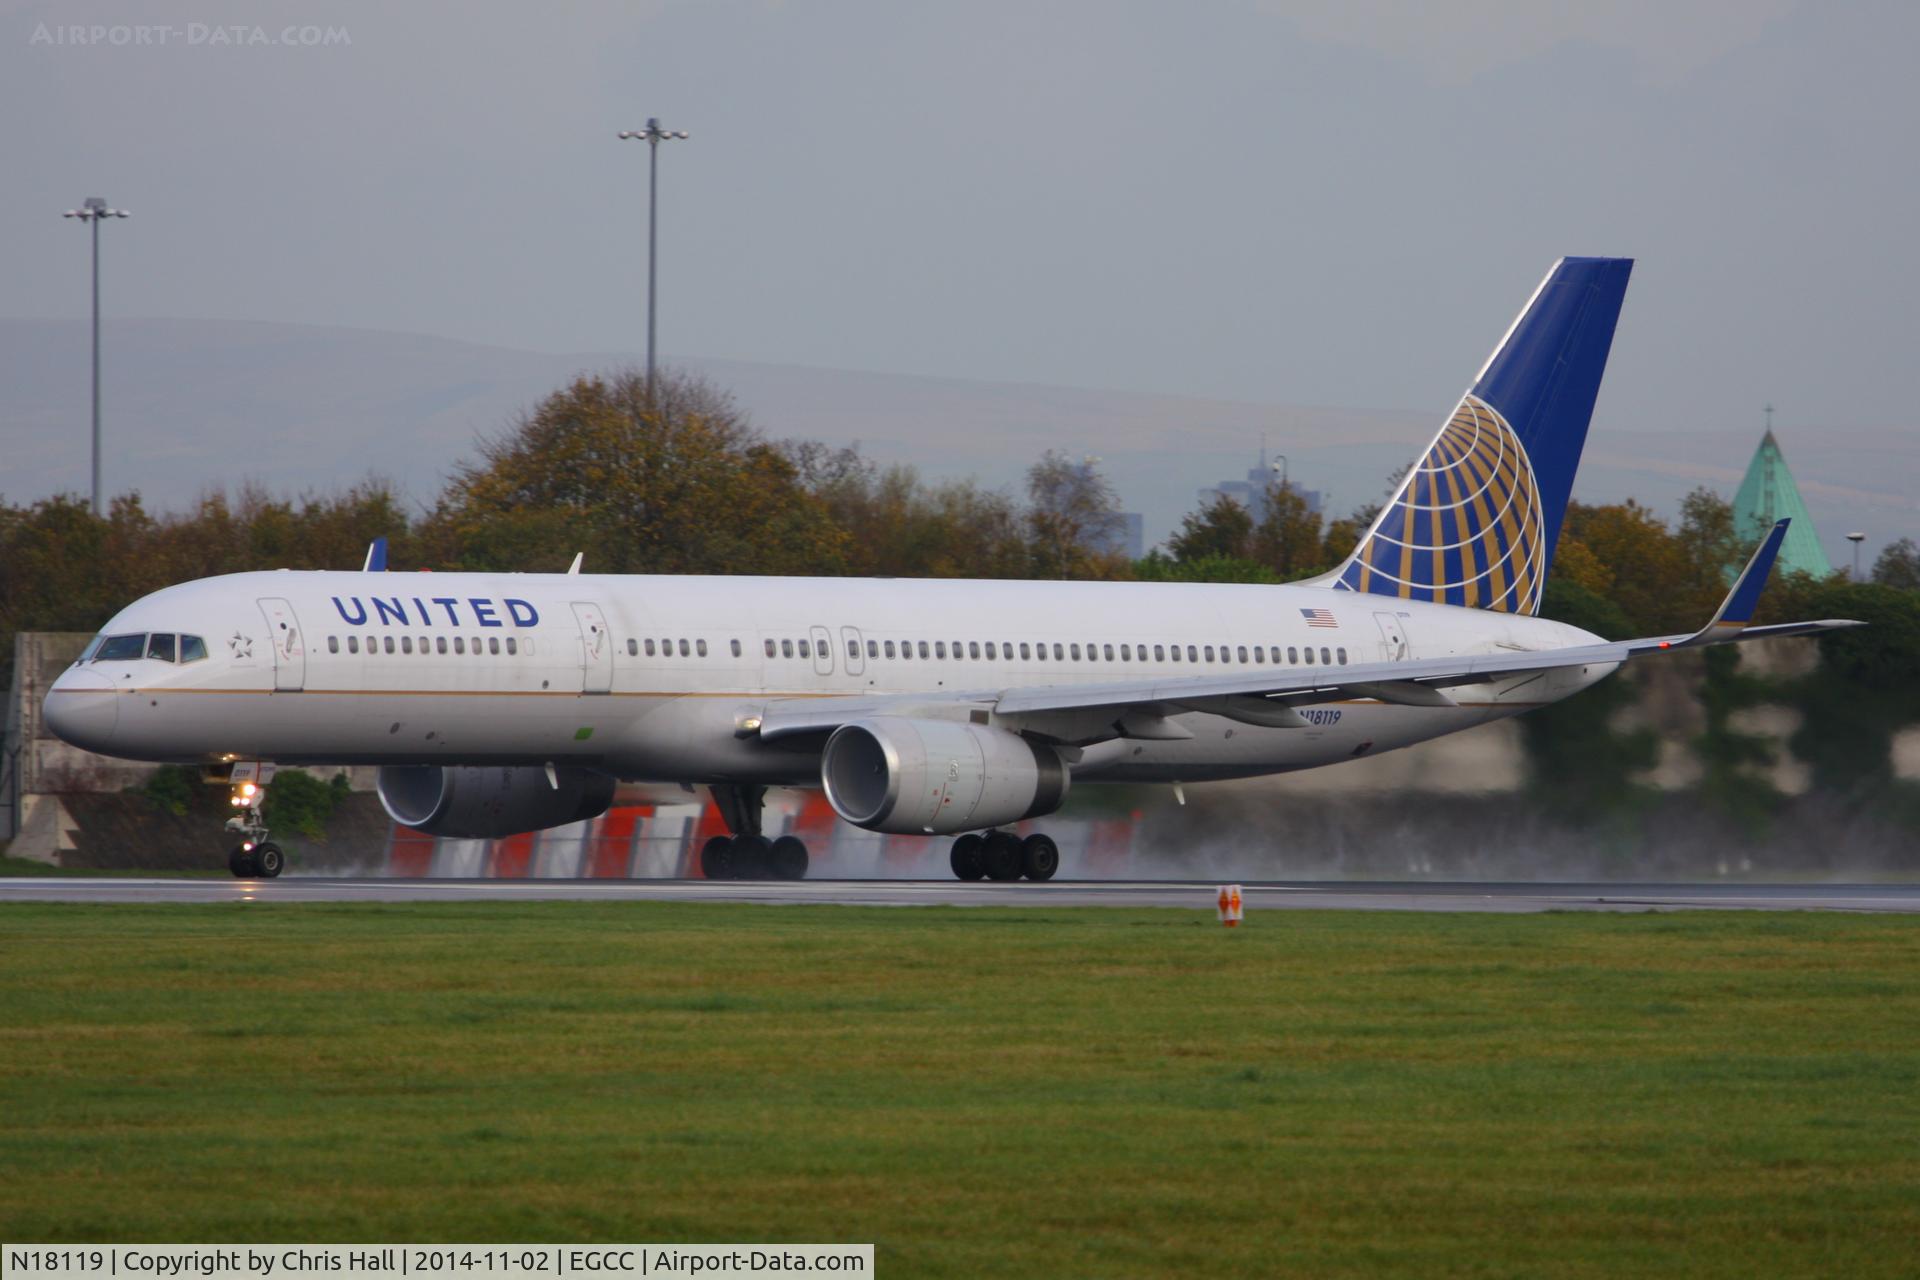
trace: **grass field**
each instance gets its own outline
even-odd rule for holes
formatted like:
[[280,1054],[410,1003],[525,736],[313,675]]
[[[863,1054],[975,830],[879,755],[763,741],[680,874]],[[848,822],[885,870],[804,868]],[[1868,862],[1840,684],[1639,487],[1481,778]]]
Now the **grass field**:
[[881,1276],[1078,1275],[1912,1275],[1920,1264],[1920,920],[1811,914],[1559,915],[1259,914],[1235,934],[1198,912],[479,903],[450,905],[6,906],[0,914],[0,1239],[178,1241],[876,1241]]

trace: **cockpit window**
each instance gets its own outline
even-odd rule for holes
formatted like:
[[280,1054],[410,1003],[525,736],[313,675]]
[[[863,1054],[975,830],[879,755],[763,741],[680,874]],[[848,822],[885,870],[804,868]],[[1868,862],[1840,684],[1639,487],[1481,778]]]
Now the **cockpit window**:
[[176,651],[176,636],[170,633],[154,633],[149,638],[146,656],[150,659],[154,659],[171,663],[175,661]]
[[146,651],[146,634],[137,634],[106,637],[93,658],[97,661],[127,661],[140,659]]
[[104,635],[97,635],[92,638],[84,649],[74,660],[74,665],[81,665],[93,659],[106,638]]
[[205,659],[209,655],[202,637],[191,635],[181,635],[179,660],[182,664]]

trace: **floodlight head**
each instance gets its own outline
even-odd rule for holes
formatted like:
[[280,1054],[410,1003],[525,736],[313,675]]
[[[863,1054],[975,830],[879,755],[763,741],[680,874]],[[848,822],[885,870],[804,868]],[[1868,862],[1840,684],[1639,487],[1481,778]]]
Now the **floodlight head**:
[[106,201],[99,197],[89,197],[84,202],[83,207],[97,214],[103,212],[107,209]]
[[1863,542],[1866,536],[1865,532],[1850,532],[1845,535],[1846,540],[1856,543]]

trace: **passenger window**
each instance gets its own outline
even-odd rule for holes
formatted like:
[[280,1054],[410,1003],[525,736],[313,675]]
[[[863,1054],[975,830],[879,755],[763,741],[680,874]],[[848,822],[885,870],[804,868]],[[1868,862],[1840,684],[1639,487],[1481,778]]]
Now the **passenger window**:
[[867,657],[871,659],[879,657],[879,647],[878,642],[871,640],[866,641]]
[[791,659],[794,655],[793,642],[789,639],[781,639],[780,645],[782,656]]
[[1030,659],[1029,645],[1025,642],[1019,644],[1019,655],[1021,660],[1025,661]]
[[390,655],[395,652],[395,642],[393,636],[388,635],[383,638],[383,644],[384,652]]
[[[776,656],[776,645],[774,639],[768,638],[764,640],[764,652],[766,657],[772,658]],[[651,642],[649,642],[648,651],[650,655],[652,651]]]
[[1070,658],[1075,661],[1079,661],[1081,657],[1081,649],[1079,644],[1075,643],[1070,645],[1069,650]]
[[1062,644],[1056,643],[1053,646],[1053,656],[1056,661],[1061,661],[1065,660]]
[[497,656],[501,653],[499,638],[497,637],[488,637],[488,653],[493,656]]
[[888,659],[892,659],[896,657],[895,646],[895,642],[891,640],[887,640],[884,646],[885,655]]
[[1204,647],[1204,657],[1208,663],[1215,661],[1215,654],[1213,646],[1209,645]]
[[431,640],[427,637],[423,636],[418,639],[418,652],[423,655],[428,655],[431,650]]
[[1289,646],[1287,650],[1287,660],[1290,665],[1298,665],[1299,663],[1297,647]]
[[923,640],[918,642],[917,641],[918,657],[924,660],[928,658],[929,654],[929,643]]
[[515,656],[517,652],[516,642],[516,638],[512,637],[508,637],[505,641],[505,645],[506,651],[509,656]]
[[181,635],[180,640],[180,662],[185,663],[202,660],[208,656],[204,641],[201,637],[192,635]]
[[1108,661],[1114,661],[1114,650],[1111,644],[1103,645],[1103,656]]
[[101,646],[95,660],[118,661],[127,661],[140,659],[145,652],[146,634],[138,634],[109,637]]
[[1272,664],[1278,665],[1282,662],[1281,654],[1281,650],[1279,646],[1272,646],[1270,649],[1270,660]]
[[1153,657],[1155,661],[1164,661],[1166,656],[1163,645],[1155,645],[1153,648]]
[[1306,658],[1305,665],[1314,665],[1314,653],[1312,648],[1308,647],[1305,651]]
[[464,656],[465,652],[465,638],[457,636],[453,638],[453,648],[455,654]]
[[977,642],[968,642],[968,657],[971,659],[979,659],[981,656],[980,644]]
[[858,659],[860,655],[858,642],[849,638],[847,641],[847,657],[854,659]]
[[707,642],[702,638],[695,641],[695,655],[703,658],[708,656],[708,649]]
[[1248,661],[1248,653],[1245,646],[1239,646],[1237,649],[1237,660],[1243,664]]
[[683,638],[678,641],[678,648],[679,656],[684,657],[689,656],[689,644],[687,640]]
[[947,649],[944,641],[934,641],[935,656],[940,659],[944,660],[947,656]]
[[1324,647],[1320,649],[1321,664],[1331,664],[1331,656],[1328,648]]
[[1257,664],[1264,664],[1264,652],[1261,646],[1255,645],[1252,650],[1253,661]]
[[730,640],[730,649],[731,655],[735,658],[740,658],[743,654],[743,650],[742,645],[739,639],[734,638]]
[[359,651],[358,637],[351,635],[347,636],[347,649],[350,654],[357,654]]
[[[644,652],[646,656],[651,657],[656,656],[656,641],[652,638],[646,638],[644,641]],[[769,640],[769,656],[772,656],[771,643]]]
[[1122,661],[1131,661],[1131,650],[1129,644],[1123,643],[1120,647],[1120,656]]
[[1189,644],[1186,648],[1186,657],[1189,662],[1196,662],[1199,660],[1197,647]]
[[802,639],[797,642],[798,653],[800,657],[805,658],[811,657],[810,645],[808,639]]
[[337,636],[328,636],[328,652],[336,655],[339,651],[339,642]]
[[1346,665],[1348,661],[1347,652],[1343,646],[1336,651],[1337,656],[1337,660],[1340,665]]
[[627,642],[627,650],[630,657],[635,657],[639,656],[639,643],[637,639],[630,637]]
[[402,653],[410,655],[412,652],[412,638],[404,635],[400,640],[400,645]]
[[1180,646],[1176,645],[1170,648],[1170,660],[1176,663],[1182,661],[1182,652]]
[[448,642],[445,636],[440,636],[435,638],[435,643],[436,653],[440,655],[445,655],[448,651]]
[[988,641],[985,645],[985,657],[989,660],[995,660],[997,656],[995,642]]

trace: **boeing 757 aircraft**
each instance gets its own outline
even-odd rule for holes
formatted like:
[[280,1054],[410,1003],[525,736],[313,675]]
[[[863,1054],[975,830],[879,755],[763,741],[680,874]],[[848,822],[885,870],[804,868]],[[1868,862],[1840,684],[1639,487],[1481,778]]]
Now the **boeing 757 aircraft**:
[[[1056,810],[1075,783],[1191,783],[1311,768],[1403,747],[1572,696],[1643,653],[1856,625],[1838,620],[1748,627],[1787,525],[1773,528],[1716,614],[1698,633],[1615,642],[1536,616],[1631,269],[1630,259],[1566,258],[1554,265],[1421,458],[1342,566],[1293,585],[278,571],[214,577],[159,590],[119,612],[47,693],[45,723],[75,746],[124,758],[202,764],[377,764],[380,798],[395,822],[440,836],[494,837],[566,824],[605,812],[620,779],[710,786],[731,831],[701,851],[704,875],[803,877],[809,858],[802,842],[760,834],[767,787],[822,787],[841,819],[877,832],[954,836],[950,864],[959,878],[1049,879],[1059,864],[1054,841],[1006,828]],[[284,855],[267,837],[253,789],[236,787],[235,875],[278,875]]]

